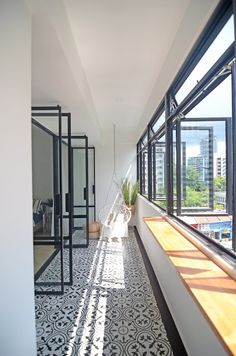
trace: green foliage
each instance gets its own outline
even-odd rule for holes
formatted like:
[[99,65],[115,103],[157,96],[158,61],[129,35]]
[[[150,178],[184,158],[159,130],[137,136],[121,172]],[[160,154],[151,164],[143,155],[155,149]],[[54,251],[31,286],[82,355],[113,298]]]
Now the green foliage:
[[164,187],[159,187],[158,190],[158,194],[165,194],[165,190]]
[[216,202],[214,200],[214,209],[217,210],[224,210],[224,205]]
[[158,205],[158,206],[164,208],[162,209],[166,209],[166,199],[164,200],[160,200],[156,199],[158,200],[153,201],[154,203]]
[[200,176],[198,171],[192,167],[188,167],[186,171],[186,180],[187,186],[191,188],[195,191],[202,192],[200,191],[205,191],[207,188],[207,184],[204,182],[200,180]]
[[186,207],[207,207],[209,204],[209,192],[208,190],[200,191],[193,190],[192,188],[188,187],[186,189],[186,197],[184,200],[183,206]]
[[137,181],[132,184],[128,178],[125,178],[122,183],[121,188],[125,204],[128,205],[134,205],[139,191],[139,184]]
[[130,199],[130,182],[127,177],[126,179],[123,180],[121,188],[125,204],[128,205],[129,205]]
[[186,171],[186,191],[185,198],[183,202],[183,207],[207,207],[209,204],[209,190],[206,182],[201,181],[200,179],[200,175],[198,171],[192,167],[188,167]]
[[215,191],[226,191],[226,177],[218,176],[214,178],[214,187]]
[[134,182],[132,186],[131,184],[131,193],[130,204],[133,205],[135,204],[139,190],[139,183],[137,180],[135,183]]

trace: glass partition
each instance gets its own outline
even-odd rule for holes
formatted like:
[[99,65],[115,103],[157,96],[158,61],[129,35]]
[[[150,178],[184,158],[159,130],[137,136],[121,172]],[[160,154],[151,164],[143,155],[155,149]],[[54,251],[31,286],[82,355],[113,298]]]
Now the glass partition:
[[73,176],[73,233],[72,238],[74,247],[87,247],[89,243],[88,225],[89,223],[89,198],[90,194],[89,183],[88,151],[88,140],[86,136],[73,136],[72,145],[72,154]]
[[[62,114],[60,107],[38,107],[32,109],[32,141],[33,193],[34,257],[35,279],[35,294],[62,294],[64,291],[64,284],[72,284],[72,251],[70,247],[65,254],[64,248],[64,244],[68,243],[71,248],[71,237],[69,226],[69,222],[65,223],[64,215],[70,212],[66,213],[66,196],[70,196],[70,169],[69,164],[70,146],[70,116]],[[62,135],[66,135],[69,141],[66,144],[62,142]]]

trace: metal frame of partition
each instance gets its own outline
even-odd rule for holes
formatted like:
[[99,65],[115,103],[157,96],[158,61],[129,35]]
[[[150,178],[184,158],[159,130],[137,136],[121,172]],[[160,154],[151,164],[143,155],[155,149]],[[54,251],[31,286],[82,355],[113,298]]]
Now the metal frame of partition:
[[[93,146],[88,146],[88,152],[90,149],[93,153],[93,182],[94,184],[92,186],[93,202],[94,200],[93,204],[90,204],[90,201],[88,207],[90,208],[88,209],[93,209],[94,222],[96,219],[96,192],[95,187],[96,189],[95,181],[96,177],[95,168],[95,147]],[[84,205],[77,205],[74,207],[81,208],[86,208],[86,204]],[[77,147],[73,148],[72,146],[72,149],[79,149],[83,150],[86,148],[84,147]],[[89,176],[89,173],[88,174]]]
[[[74,218],[86,218],[86,224],[87,228],[86,233],[86,243],[82,244],[72,243],[72,248],[83,248],[88,247],[89,243],[89,234],[88,227],[90,214],[89,213],[89,209],[93,209],[94,220],[96,220],[96,190],[95,181],[96,177],[95,154],[95,146],[88,146],[88,137],[85,135],[72,135],[70,140],[84,140],[86,144],[82,145],[76,146],[71,145],[71,150],[70,161],[72,182],[71,185],[72,186],[71,191],[71,200],[70,200],[72,215],[72,221],[71,228],[72,242],[73,240],[73,236],[74,230],[79,230],[74,228],[73,222]],[[86,186],[84,190],[84,196],[86,203],[85,205],[78,205],[74,204],[74,165],[73,161],[74,155],[74,151],[78,149],[79,150],[85,150],[85,159],[86,165],[85,169],[86,175]],[[89,178],[88,157],[88,152],[90,149],[93,153],[93,181],[92,192],[94,199],[94,204],[89,205],[89,189],[88,182]],[[86,214],[74,214],[74,208],[86,208]],[[62,138],[67,140],[67,136],[63,134]],[[68,215],[63,215],[63,218],[68,218]],[[62,141],[63,144],[67,145],[66,141]],[[65,247],[68,248],[67,244]]]
[[[34,236],[34,245],[51,245],[56,247],[55,251],[51,255],[35,275],[35,286],[43,288],[44,287],[51,288],[60,286],[60,290],[36,290],[35,295],[60,295],[64,293],[64,285],[72,285],[73,281],[72,235],[72,222],[71,211],[72,203],[71,194],[72,196],[73,181],[71,177],[71,113],[62,113],[61,106],[38,106],[36,107],[32,107],[32,124],[36,126],[51,136],[53,140],[53,182],[54,204],[54,239],[41,235]],[[66,199],[68,203],[67,207],[69,214],[69,235],[64,238],[63,231],[63,219],[62,210],[63,206],[62,195],[63,191],[62,186],[62,119],[66,117],[67,123],[68,151],[68,191]],[[61,279],[60,282],[37,282],[38,279],[53,260],[57,256],[60,251],[60,275]],[[50,117],[58,118],[58,136],[53,132],[36,120],[34,117]],[[64,272],[64,241],[69,240],[69,281],[65,281]],[[58,222],[59,221],[60,226],[58,229]],[[59,161],[58,158],[58,153],[59,155]],[[59,172],[59,178],[58,175],[58,170]]]
[[[82,243],[80,244],[76,243],[72,243],[72,246],[76,248],[87,248],[89,245],[89,186],[88,188],[89,181],[88,160],[88,148],[89,150],[88,141],[88,137],[85,135],[73,135],[72,134],[71,139],[76,140],[84,140],[84,146],[73,146],[71,152],[71,157],[73,176],[73,180],[74,178],[74,163],[73,159],[74,155],[74,150],[80,149],[84,149],[85,151],[85,182],[86,186],[84,188],[84,198],[85,202],[86,202],[84,206],[74,204],[74,193],[73,191],[72,208],[72,215],[73,221],[72,225],[73,225],[72,239],[73,239],[73,235],[75,230],[79,230],[79,228],[75,228],[74,225],[74,219],[77,218],[81,218],[86,219],[86,243]],[[81,207],[86,209],[86,214],[74,214],[74,209],[77,208],[81,208]]]

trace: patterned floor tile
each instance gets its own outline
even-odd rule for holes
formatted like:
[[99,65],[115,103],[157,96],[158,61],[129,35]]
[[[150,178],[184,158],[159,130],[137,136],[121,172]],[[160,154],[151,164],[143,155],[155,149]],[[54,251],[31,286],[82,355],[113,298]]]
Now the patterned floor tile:
[[[36,304],[35,311],[36,315],[37,343],[38,356],[133,356],[169,356],[173,354],[152,290],[136,239],[132,231],[129,237],[107,241],[101,241],[91,240],[88,249],[73,249],[74,281],[73,287],[66,287],[64,296],[35,296]],[[41,277],[41,282],[45,278],[52,281],[59,272],[59,259],[56,257]],[[65,260],[68,265],[68,251],[65,251]]]

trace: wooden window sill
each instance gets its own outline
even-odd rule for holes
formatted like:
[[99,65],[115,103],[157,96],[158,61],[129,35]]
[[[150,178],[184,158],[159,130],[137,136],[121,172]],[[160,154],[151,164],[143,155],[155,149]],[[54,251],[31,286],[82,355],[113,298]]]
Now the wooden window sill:
[[227,352],[231,355],[236,355],[236,281],[231,277],[214,262],[179,231],[163,217],[157,217],[155,218],[144,218],[145,223],[161,247],[175,267],[185,285],[199,306],[201,310],[215,331],[219,339],[224,346]]

